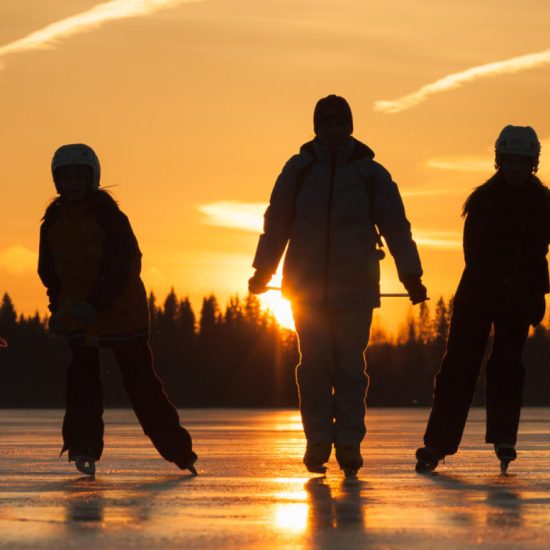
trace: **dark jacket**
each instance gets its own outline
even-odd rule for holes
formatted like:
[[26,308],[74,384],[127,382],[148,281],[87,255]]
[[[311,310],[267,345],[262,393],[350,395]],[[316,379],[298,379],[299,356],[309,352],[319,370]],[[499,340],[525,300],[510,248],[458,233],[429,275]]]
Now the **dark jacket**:
[[461,284],[490,306],[503,311],[532,314],[533,309],[540,308],[545,294],[550,291],[548,266],[546,258],[550,241],[550,191],[534,176],[522,187],[516,188],[505,183],[499,173],[472,193],[465,205],[464,250],[466,266]]
[[[95,191],[86,202],[74,204],[64,203],[59,197],[48,207],[41,226],[38,274],[47,289],[51,311],[57,315],[64,332],[69,338],[84,336],[91,343],[102,343],[146,335],[148,331],[148,315],[146,293],[140,277],[141,263],[141,252],[127,217],[121,212],[116,203],[105,191]],[[72,307],[81,302],[86,302],[94,306],[100,313],[98,322],[89,328],[71,316]]]
[[411,274],[422,275],[422,267],[398,189],[387,170],[373,159],[374,154],[370,148],[355,139],[333,153],[315,141],[305,144],[299,152],[288,161],[275,184],[265,216],[264,233],[260,237],[253,265],[257,269],[266,273],[274,273],[288,243],[288,249],[283,268],[283,292],[293,301],[343,309],[367,309],[379,306],[379,255],[376,249],[377,238],[375,223],[383,235],[394,258],[401,279]]

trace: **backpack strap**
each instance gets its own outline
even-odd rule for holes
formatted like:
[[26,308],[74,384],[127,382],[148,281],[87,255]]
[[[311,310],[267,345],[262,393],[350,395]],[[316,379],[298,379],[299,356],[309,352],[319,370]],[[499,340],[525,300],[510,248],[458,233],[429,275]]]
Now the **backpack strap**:
[[364,175],[362,173],[363,180],[369,203],[369,213],[371,221],[372,221],[376,236],[376,242],[377,248],[381,251],[384,245],[381,234],[378,227],[374,222],[373,215],[373,200],[375,188],[374,178],[371,173]]
[[[373,176],[370,172],[370,170],[365,173],[361,170],[357,168],[361,178],[363,179],[364,187],[368,199],[370,220],[372,221],[376,236],[376,247],[381,260],[385,255],[383,250],[384,246],[381,234],[378,227],[373,221],[372,210],[375,187]],[[296,170],[296,175],[294,191],[293,206],[293,220],[295,216],[297,200],[305,181],[311,170],[316,158],[312,158],[303,166]]]

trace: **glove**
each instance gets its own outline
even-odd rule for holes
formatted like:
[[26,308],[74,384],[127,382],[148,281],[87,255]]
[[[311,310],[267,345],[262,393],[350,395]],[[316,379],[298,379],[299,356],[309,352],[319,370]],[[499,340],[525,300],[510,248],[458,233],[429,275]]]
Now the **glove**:
[[49,331],[53,333],[53,334],[62,335],[64,334],[60,318],[58,313],[54,312],[50,317],[48,321],[48,327]]
[[403,277],[402,282],[408,293],[411,301],[413,305],[421,303],[428,299],[427,295],[427,291],[426,287],[422,284],[420,275],[413,274]]
[[249,279],[248,284],[248,288],[250,293],[255,295],[265,293],[267,290],[267,285],[271,279],[273,275],[267,273],[256,270],[255,274]]
[[71,316],[87,325],[92,325],[96,323],[99,314],[96,308],[90,304],[85,302],[81,302],[74,307],[71,312]]

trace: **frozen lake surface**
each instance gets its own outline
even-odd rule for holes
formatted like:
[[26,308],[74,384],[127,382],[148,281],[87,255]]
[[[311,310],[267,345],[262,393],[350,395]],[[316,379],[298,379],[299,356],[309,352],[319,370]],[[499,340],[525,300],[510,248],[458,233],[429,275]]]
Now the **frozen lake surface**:
[[437,473],[422,475],[414,473],[414,450],[420,445],[428,409],[371,409],[367,416],[369,432],[363,446],[365,465],[357,480],[345,481],[333,458],[326,478],[309,475],[301,464],[304,442],[299,417],[294,410],[181,410],[182,423],[193,433],[199,477],[192,477],[160,459],[142,432],[131,411],[113,410],[106,412],[106,446],[95,480],[84,477],[59,456],[61,411],[0,411],[0,548],[79,548],[216,548],[423,548],[449,549],[478,548],[548,548],[550,539],[550,409],[526,409],[521,420],[518,460],[511,464],[509,474],[502,476],[491,448],[483,443],[484,411],[473,410],[460,452],[438,468]]

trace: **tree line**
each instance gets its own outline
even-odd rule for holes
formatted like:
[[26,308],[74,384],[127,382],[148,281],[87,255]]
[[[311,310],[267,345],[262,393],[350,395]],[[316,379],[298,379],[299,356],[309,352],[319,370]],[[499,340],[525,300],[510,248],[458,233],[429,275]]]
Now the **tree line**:
[[[188,298],[178,297],[172,289],[160,305],[152,292],[148,299],[151,323],[150,334],[156,367],[173,402],[179,407],[294,407],[298,404],[294,370],[299,359],[297,338],[294,332],[281,327],[270,312],[262,310],[259,299],[251,294],[243,298],[234,295],[222,309],[214,295],[204,297],[198,318]],[[410,312],[397,338],[389,338],[381,327],[373,326],[367,358],[370,381],[368,400],[369,406],[430,406],[432,397],[433,379],[443,357],[452,309],[452,301],[440,298],[433,310],[425,303]],[[70,354],[64,339],[48,332],[47,317],[19,315],[9,295],[5,293],[0,306],[0,334],[9,344],[0,350],[0,408],[64,407],[64,377]],[[524,401],[526,405],[550,406],[550,326],[541,324],[529,336],[524,355],[527,373]],[[103,377],[107,407],[128,407],[111,351],[102,349]],[[484,403],[483,383],[479,383],[476,404]]]

